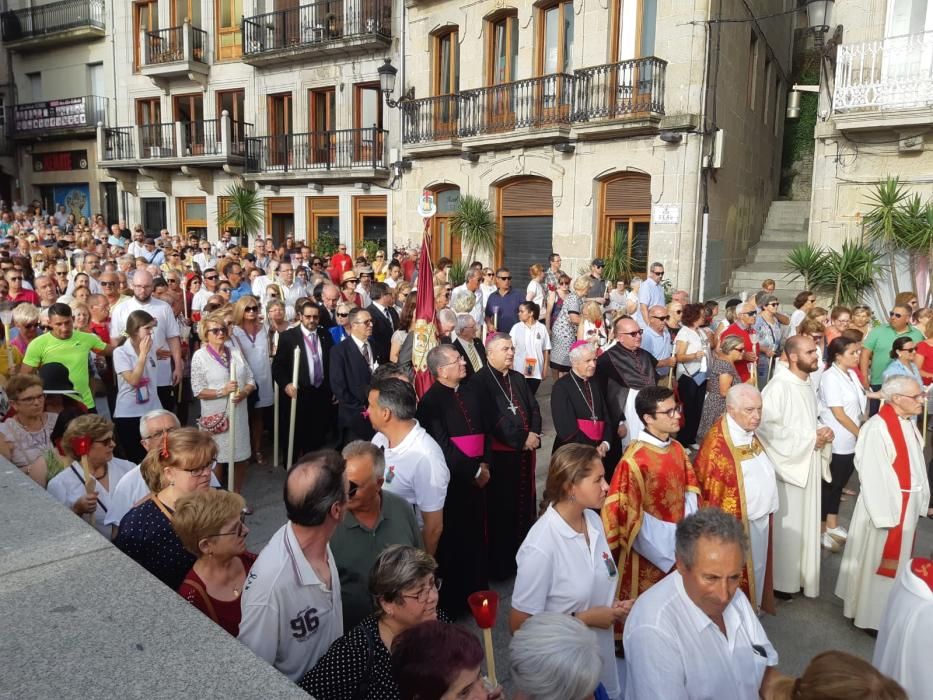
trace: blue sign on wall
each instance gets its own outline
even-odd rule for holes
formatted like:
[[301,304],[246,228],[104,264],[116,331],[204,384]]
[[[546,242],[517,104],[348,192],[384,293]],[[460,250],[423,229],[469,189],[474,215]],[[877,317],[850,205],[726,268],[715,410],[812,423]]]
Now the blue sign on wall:
[[74,214],[76,220],[82,216],[91,217],[91,208],[90,189],[88,183],[77,183],[79,184],[57,185],[54,186],[53,193],[56,209],[59,204],[64,204],[67,214]]

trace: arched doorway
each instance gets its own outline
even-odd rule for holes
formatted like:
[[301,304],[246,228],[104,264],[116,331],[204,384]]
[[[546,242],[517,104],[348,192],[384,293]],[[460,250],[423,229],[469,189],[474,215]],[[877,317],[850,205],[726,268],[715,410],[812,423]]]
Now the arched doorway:
[[531,176],[523,176],[498,185],[496,189],[496,198],[500,236],[496,254],[497,265],[508,267],[513,277],[513,289],[524,292],[529,280],[529,268],[534,262],[546,267],[547,258],[552,251],[553,211],[552,182],[546,178]]
[[629,275],[640,275],[643,279],[648,264],[651,210],[651,177],[642,173],[621,173],[610,176],[599,183],[599,229],[597,237],[596,256],[606,258],[612,256],[618,245],[628,258]]
[[[437,211],[436,215],[432,218],[430,231],[431,237],[431,254],[434,265],[442,257],[447,257],[456,262],[460,260],[461,254],[461,243],[459,237],[452,235],[450,229],[450,219],[456,212],[459,206],[460,196],[460,188],[454,185],[442,185],[433,189]],[[464,263],[469,264],[469,260]]]

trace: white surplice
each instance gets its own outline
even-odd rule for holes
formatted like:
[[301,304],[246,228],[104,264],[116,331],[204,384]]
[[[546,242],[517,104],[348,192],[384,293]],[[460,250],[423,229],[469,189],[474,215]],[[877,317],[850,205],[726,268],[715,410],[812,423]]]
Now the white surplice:
[[775,591],[797,593],[802,588],[806,597],[819,597],[820,555],[820,513],[821,479],[828,470],[828,445],[822,450],[816,450],[816,432],[819,428],[817,399],[811,383],[794,375],[783,363],[777,363],[773,376],[762,393],[762,421],[756,433],[775,467],[779,504],[773,523],[773,581]]
[[[861,486],[848,533],[848,537],[835,592],[844,602],[844,615],[861,628],[878,629],[887,598],[894,584],[895,579],[877,574],[889,530],[900,522],[902,511],[902,492],[893,465],[896,453],[887,425],[881,417],[876,415],[867,421],[860,430],[856,446],[855,463]],[[911,557],[916,526],[929,501],[930,494],[923,451],[922,439],[913,422],[907,418],[899,418],[909,456],[911,479],[910,494],[904,514],[901,545],[897,571],[901,572]]]
[[933,684],[933,665],[929,660],[929,651],[933,646],[933,592],[925,581],[913,573],[909,562],[898,575],[889,596],[886,608],[882,617],[872,663],[882,673],[896,680],[905,690],[910,698],[928,697]]

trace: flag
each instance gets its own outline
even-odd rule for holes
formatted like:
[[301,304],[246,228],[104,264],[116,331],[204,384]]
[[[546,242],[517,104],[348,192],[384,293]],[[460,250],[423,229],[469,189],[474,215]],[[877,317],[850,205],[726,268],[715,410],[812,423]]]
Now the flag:
[[430,253],[429,218],[425,218],[425,228],[418,266],[418,276],[414,334],[412,350],[412,364],[416,394],[420,399],[433,383],[433,379],[427,367],[427,353],[438,344],[435,322],[434,276]]

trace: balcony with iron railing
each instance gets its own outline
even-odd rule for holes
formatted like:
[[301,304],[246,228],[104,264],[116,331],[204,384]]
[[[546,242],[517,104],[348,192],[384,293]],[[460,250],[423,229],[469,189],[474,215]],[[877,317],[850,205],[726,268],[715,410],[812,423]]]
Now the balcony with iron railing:
[[0,34],[4,43],[8,48],[20,51],[30,51],[41,50],[52,45],[57,46],[100,38],[105,35],[105,0],[61,0],[61,1],[15,10],[11,10],[0,13]]
[[921,125],[933,122],[933,31],[848,45],[840,45],[837,50],[833,102],[833,118],[840,129],[877,128],[881,126]]
[[139,168],[160,169],[196,168],[243,167],[246,159],[246,143],[252,132],[252,124],[233,120],[225,110],[219,119],[168,122],[124,127],[98,126],[98,158],[103,166],[114,170]]
[[144,60],[139,70],[142,74],[149,77],[160,87],[167,88],[167,83],[174,79],[184,79],[196,81],[206,86],[209,69],[208,55],[209,43],[207,32],[191,25],[187,20],[180,26],[146,32],[144,39]]
[[373,127],[368,128],[320,131],[304,133],[270,135],[247,139],[246,178],[263,182],[285,182],[289,181],[370,179],[388,176],[388,164],[386,154],[387,131]]
[[403,143],[409,151],[457,150],[462,146],[478,148],[486,144],[519,139],[525,145],[570,138],[591,139],[655,131],[664,113],[664,81],[666,61],[652,57],[585,68],[569,73],[552,74],[503,84],[462,91],[456,94],[422,98],[403,103]]
[[68,138],[84,135],[93,135],[96,125],[101,122],[107,123],[108,98],[97,96],[82,96],[78,97],[14,105],[12,109],[12,134],[15,139],[24,140],[59,138]]
[[361,54],[389,47],[391,43],[391,0],[321,0],[296,7],[244,18],[242,24],[243,62],[256,66],[271,65],[331,56],[336,53],[345,54]]

